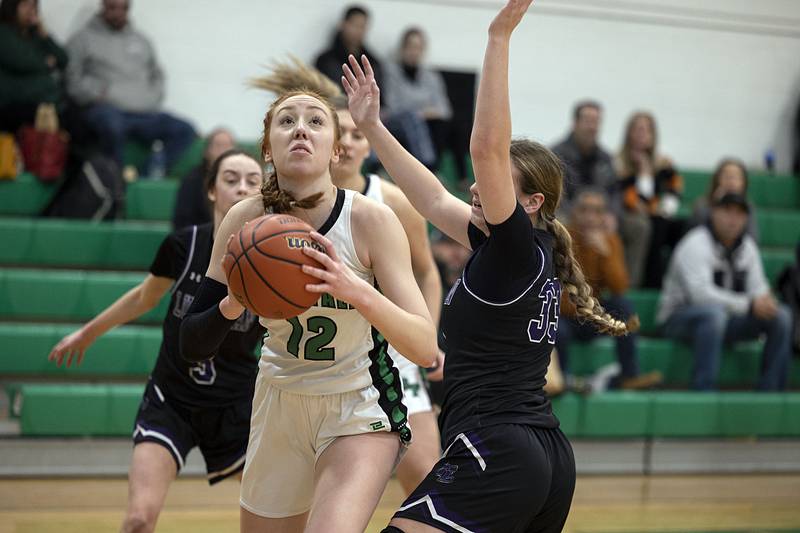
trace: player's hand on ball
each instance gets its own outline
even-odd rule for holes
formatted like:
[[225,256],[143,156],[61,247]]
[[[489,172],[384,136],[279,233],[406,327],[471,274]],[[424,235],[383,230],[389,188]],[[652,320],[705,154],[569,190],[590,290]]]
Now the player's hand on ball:
[[66,357],[66,367],[70,367],[74,359],[77,366],[81,364],[86,350],[92,344],[93,340],[84,333],[83,329],[79,329],[61,339],[51,351],[48,357],[48,361],[55,361],[60,368]]
[[315,293],[328,293],[337,299],[353,304],[370,286],[347,267],[338,256],[332,241],[313,230],[309,235],[324,248],[324,253],[309,246],[303,247],[303,252],[320,263],[325,268],[319,268],[308,265],[302,267],[303,272],[319,279],[320,284],[306,284],[306,290]]
[[355,123],[360,129],[380,123],[380,91],[374,76],[374,73],[369,61],[365,55],[361,56],[362,67],[353,55],[349,55],[349,65],[343,64],[342,84],[348,97],[348,108]]
[[509,37],[513,31],[520,22],[534,0],[509,0],[496,16],[492,22],[489,29],[490,35]]

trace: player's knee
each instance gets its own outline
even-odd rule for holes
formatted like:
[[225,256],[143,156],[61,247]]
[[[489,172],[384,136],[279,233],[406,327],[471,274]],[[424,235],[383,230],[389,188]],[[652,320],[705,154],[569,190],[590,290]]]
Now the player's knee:
[[385,528],[385,529],[380,532],[382,533],[406,533],[401,529],[390,525]]
[[157,517],[156,513],[150,512],[143,510],[136,511],[129,511],[127,514],[123,523],[122,532],[125,533],[148,533],[154,531]]

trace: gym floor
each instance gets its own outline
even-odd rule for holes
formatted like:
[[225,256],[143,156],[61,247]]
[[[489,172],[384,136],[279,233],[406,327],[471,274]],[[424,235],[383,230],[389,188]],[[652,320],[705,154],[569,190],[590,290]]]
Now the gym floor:
[[[717,532],[763,532],[800,533],[800,475],[636,476],[579,476],[571,514],[565,531],[572,533]],[[127,489],[126,480],[119,478],[5,479],[0,479],[0,533],[74,533],[117,531],[124,513]],[[203,478],[183,477],[173,484],[157,528],[160,533],[238,533],[238,483],[230,480],[210,489]],[[380,531],[402,499],[399,484],[392,479],[367,530],[371,533]]]

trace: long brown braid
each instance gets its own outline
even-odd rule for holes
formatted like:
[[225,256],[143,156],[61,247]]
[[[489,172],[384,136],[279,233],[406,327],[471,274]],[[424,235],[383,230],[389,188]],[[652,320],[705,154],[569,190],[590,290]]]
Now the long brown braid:
[[[548,232],[554,236],[553,264],[556,274],[576,309],[578,319],[590,323],[600,332],[618,336],[627,334],[629,329],[627,324],[610,316],[593,295],[580,266],[573,254],[572,239],[568,231],[556,218],[555,214],[561,197],[563,178],[562,165],[557,156],[541,144],[527,140],[512,140],[510,150],[511,159],[519,174],[519,184],[522,191],[527,194],[542,193],[545,200],[538,213],[541,223]],[[635,320],[630,323],[632,328]]]
[[[273,62],[267,74],[252,78],[247,82],[249,86],[275,93],[278,97],[270,106],[264,119],[261,145],[262,159],[267,154],[270,128],[274,112],[278,105],[292,96],[307,95],[319,99],[330,112],[334,123],[334,132],[335,146],[338,146],[340,135],[338,116],[330,101],[342,99],[342,90],[317,69],[307,65],[293,56],[289,56],[290,62]],[[323,193],[318,193],[297,201],[290,193],[280,189],[277,177],[277,172],[273,165],[261,190],[265,210],[269,212],[282,213],[287,212],[294,208],[308,209],[313,207],[322,199]]]

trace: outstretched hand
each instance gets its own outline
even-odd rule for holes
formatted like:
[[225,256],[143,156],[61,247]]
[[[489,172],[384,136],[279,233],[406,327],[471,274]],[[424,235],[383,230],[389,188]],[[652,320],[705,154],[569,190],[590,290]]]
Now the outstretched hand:
[[365,55],[360,56],[363,68],[352,54],[348,58],[349,64],[342,64],[343,72],[342,83],[348,98],[348,108],[355,124],[360,130],[365,126],[378,124],[380,120],[380,91],[374,76],[374,72],[368,59]]
[[82,363],[85,352],[92,343],[94,339],[85,333],[83,329],[79,329],[61,339],[52,349],[48,357],[48,361],[54,361],[59,368],[65,361],[66,367],[70,367],[73,362],[78,366]]
[[509,0],[506,4],[495,17],[490,26],[489,31],[490,34],[506,37],[510,37],[511,34],[520,22],[534,0]]

